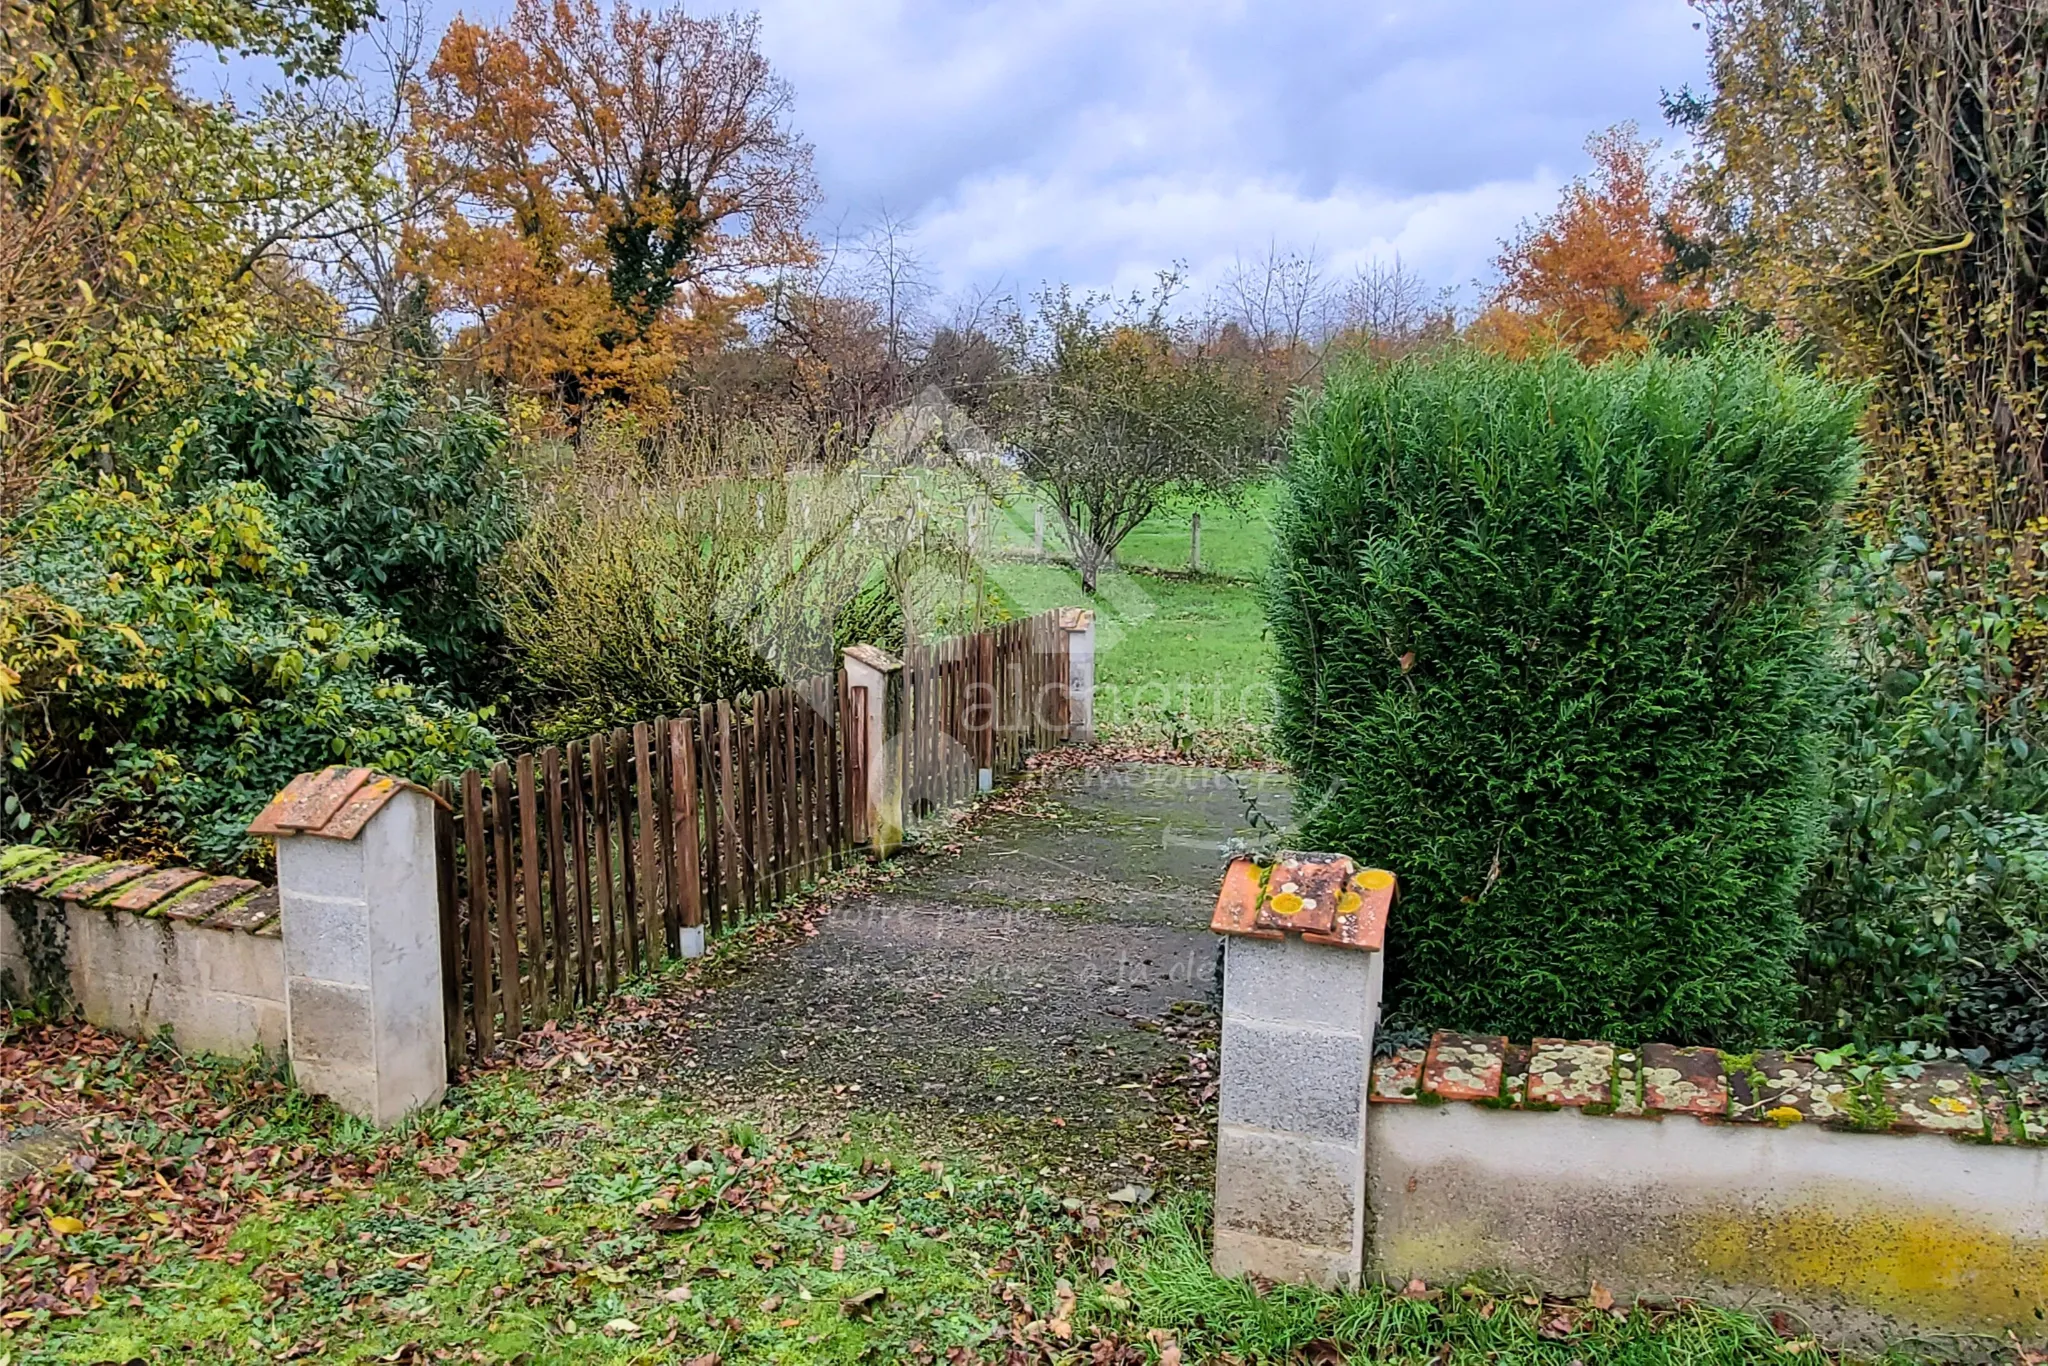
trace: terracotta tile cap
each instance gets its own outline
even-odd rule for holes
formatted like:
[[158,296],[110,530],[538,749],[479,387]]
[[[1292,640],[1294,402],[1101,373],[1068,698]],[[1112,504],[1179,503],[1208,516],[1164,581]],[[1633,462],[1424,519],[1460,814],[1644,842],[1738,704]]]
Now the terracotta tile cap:
[[149,910],[181,889],[205,878],[205,873],[187,868],[171,868],[157,871],[128,886],[108,903],[114,909],[138,912]]
[[1294,932],[1307,942],[1374,952],[1383,949],[1387,923],[1398,888],[1393,874],[1380,869],[1360,869],[1344,855],[1287,852],[1267,869],[1246,858],[1234,860],[1226,870],[1210,927],[1217,932],[1274,940]]
[[353,840],[370,820],[399,791],[409,789],[424,792],[438,804],[446,805],[443,799],[424,788],[400,778],[373,774],[369,769],[332,767],[313,773],[298,775],[249,826],[250,833],[276,838],[302,834],[345,841]]
[[1405,1048],[1375,1060],[1369,1097],[1372,1101],[1387,1103],[1413,1103],[1419,1087],[1422,1069],[1428,1052],[1422,1048]]
[[1582,1106],[1611,1104],[1615,1049],[1604,1042],[1536,1039],[1528,1063],[1526,1100],[1531,1105]]
[[1732,1118],[1788,1124],[1804,1122],[1833,1123],[1844,1119],[1848,1082],[1818,1068],[1813,1061],[1778,1050],[1759,1051],[1750,1067],[1730,1070],[1727,1080],[1731,1097],[1730,1114]]
[[1651,1110],[1719,1117],[1729,1113],[1729,1094],[1720,1053],[1711,1048],[1685,1048],[1653,1043],[1642,1048],[1645,1103]]
[[139,863],[118,863],[95,870],[57,890],[55,894],[59,901],[78,902],[91,900],[126,884],[152,871],[150,865]]
[[5,883],[5,889],[32,894],[44,891],[61,878],[99,861],[94,856],[79,854],[69,854],[59,858],[55,864],[39,864],[40,871],[31,876],[22,877]]
[[1508,1040],[1499,1036],[1470,1036],[1449,1032],[1438,1032],[1433,1038],[1423,1067],[1422,1090],[1446,1100],[1474,1100],[1497,1099],[1502,1093],[1503,1062]]
[[1995,1079],[1983,1078],[1978,1096],[1985,1118],[1987,1135],[1994,1144],[2009,1145],[2023,1142],[2017,1107]]
[[1959,1062],[1935,1061],[1917,1065],[1918,1076],[1901,1075],[1887,1080],[1884,1088],[1885,1098],[1893,1114],[1892,1128],[1898,1131],[1974,1135],[1981,1135],[1986,1127],[1969,1070]]
[[261,884],[243,878],[219,877],[195,887],[163,907],[162,913],[166,918],[196,922],[208,921],[225,906],[257,890]]
[[2016,1137],[2020,1142],[2032,1144],[2048,1143],[2048,1089],[2030,1079],[2015,1077],[2011,1080]]
[[1529,1080],[1529,1068],[1533,1047],[1509,1041],[1502,1053],[1502,1069],[1503,1079],[1501,1099],[1512,1108],[1522,1108],[1526,1100]]
[[279,897],[275,887],[262,889],[245,901],[234,904],[219,912],[206,922],[206,928],[255,933],[277,919],[279,914]]
[[1057,609],[1057,624],[1060,629],[1067,631],[1078,631],[1088,629],[1094,622],[1094,609],[1069,607]]

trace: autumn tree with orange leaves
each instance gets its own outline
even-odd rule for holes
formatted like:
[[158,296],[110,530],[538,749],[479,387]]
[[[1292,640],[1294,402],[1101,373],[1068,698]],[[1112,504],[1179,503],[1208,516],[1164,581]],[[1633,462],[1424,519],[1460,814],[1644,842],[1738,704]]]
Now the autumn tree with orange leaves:
[[1623,123],[1593,137],[1586,143],[1594,168],[1567,186],[1556,210],[1524,225],[1496,260],[1502,282],[1469,331],[1475,342],[1516,356],[1560,346],[1589,363],[1650,347],[1658,318],[1671,310],[1704,307],[1710,301],[1700,283],[1679,279],[1674,248],[1693,229],[1692,219],[1673,181],[1656,168],[1657,143],[1642,137],[1633,123]]
[[808,146],[787,122],[792,93],[760,51],[755,17],[692,17],[677,9],[641,10],[622,0],[520,0],[504,26],[453,21],[428,72],[420,131],[431,155],[448,163],[461,190],[446,216],[413,256],[432,283],[435,308],[464,321],[456,345],[483,374],[504,385],[552,399],[574,415],[607,400],[658,411],[679,365],[730,340],[766,273],[810,260],[813,248],[803,226],[816,195]]

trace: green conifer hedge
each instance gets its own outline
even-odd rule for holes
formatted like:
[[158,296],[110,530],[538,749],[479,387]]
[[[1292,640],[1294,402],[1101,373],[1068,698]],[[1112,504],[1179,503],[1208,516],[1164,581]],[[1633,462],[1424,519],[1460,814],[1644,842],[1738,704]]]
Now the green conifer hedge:
[[1857,459],[1858,392],[1791,371],[1771,346],[1745,343],[1685,361],[1656,357],[1586,368],[1565,357],[1523,363],[1461,351],[1422,361],[1343,368],[1296,413],[1268,607],[1278,649],[1279,743],[1297,773],[1305,845],[1352,854],[1397,871],[1403,894],[1390,931],[1389,1010],[1405,1024],[1535,1035],[1748,1045],[1781,1035],[1794,1010],[1795,902],[1825,831],[1830,681],[1838,662],[1822,582]]

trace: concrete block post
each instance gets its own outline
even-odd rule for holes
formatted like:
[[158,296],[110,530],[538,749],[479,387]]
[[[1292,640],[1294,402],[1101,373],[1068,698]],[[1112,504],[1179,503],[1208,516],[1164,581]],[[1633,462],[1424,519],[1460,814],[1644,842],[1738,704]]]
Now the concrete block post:
[[1060,611],[1059,627],[1066,632],[1069,661],[1069,715],[1068,740],[1081,743],[1091,743],[1095,740],[1094,713],[1096,643],[1095,630],[1095,614],[1092,609],[1066,608]]
[[435,837],[435,798],[415,785],[360,769],[329,769],[295,778],[250,828],[276,839],[288,1049],[297,1084],[380,1126],[440,1100],[448,1080]]
[[1395,877],[1381,869],[1357,869],[1348,857],[1324,854],[1285,854],[1269,869],[1243,858],[1229,865],[1211,927],[1226,936],[1212,1267],[1222,1277],[1245,1274],[1330,1287],[1357,1287],[1364,1274],[1367,1232],[1367,1108],[1383,974],[1383,938],[1395,891]]
[[868,701],[866,724],[866,779],[870,852],[877,858],[889,857],[900,849],[904,836],[904,808],[903,737],[910,727],[909,696],[903,685],[902,661],[873,645],[859,644],[842,651],[849,689],[866,689]]

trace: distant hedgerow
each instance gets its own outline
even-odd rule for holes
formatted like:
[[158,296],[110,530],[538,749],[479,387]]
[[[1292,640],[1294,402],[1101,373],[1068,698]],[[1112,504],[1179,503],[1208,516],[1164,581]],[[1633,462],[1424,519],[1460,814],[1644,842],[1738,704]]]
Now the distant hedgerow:
[[1390,933],[1389,1008],[1410,1024],[1550,1035],[1744,1044],[1780,1036],[1795,1011],[1796,897],[1825,833],[1833,643],[1820,582],[1837,545],[1837,509],[1855,473],[1858,393],[1790,370],[1771,346],[1733,345],[1694,359],[1650,358],[1589,369],[1563,357],[1520,363],[1473,353],[1341,370],[1296,415],[1268,608],[1279,652],[1277,740],[1300,776],[1304,841],[1395,869],[1404,893]]

